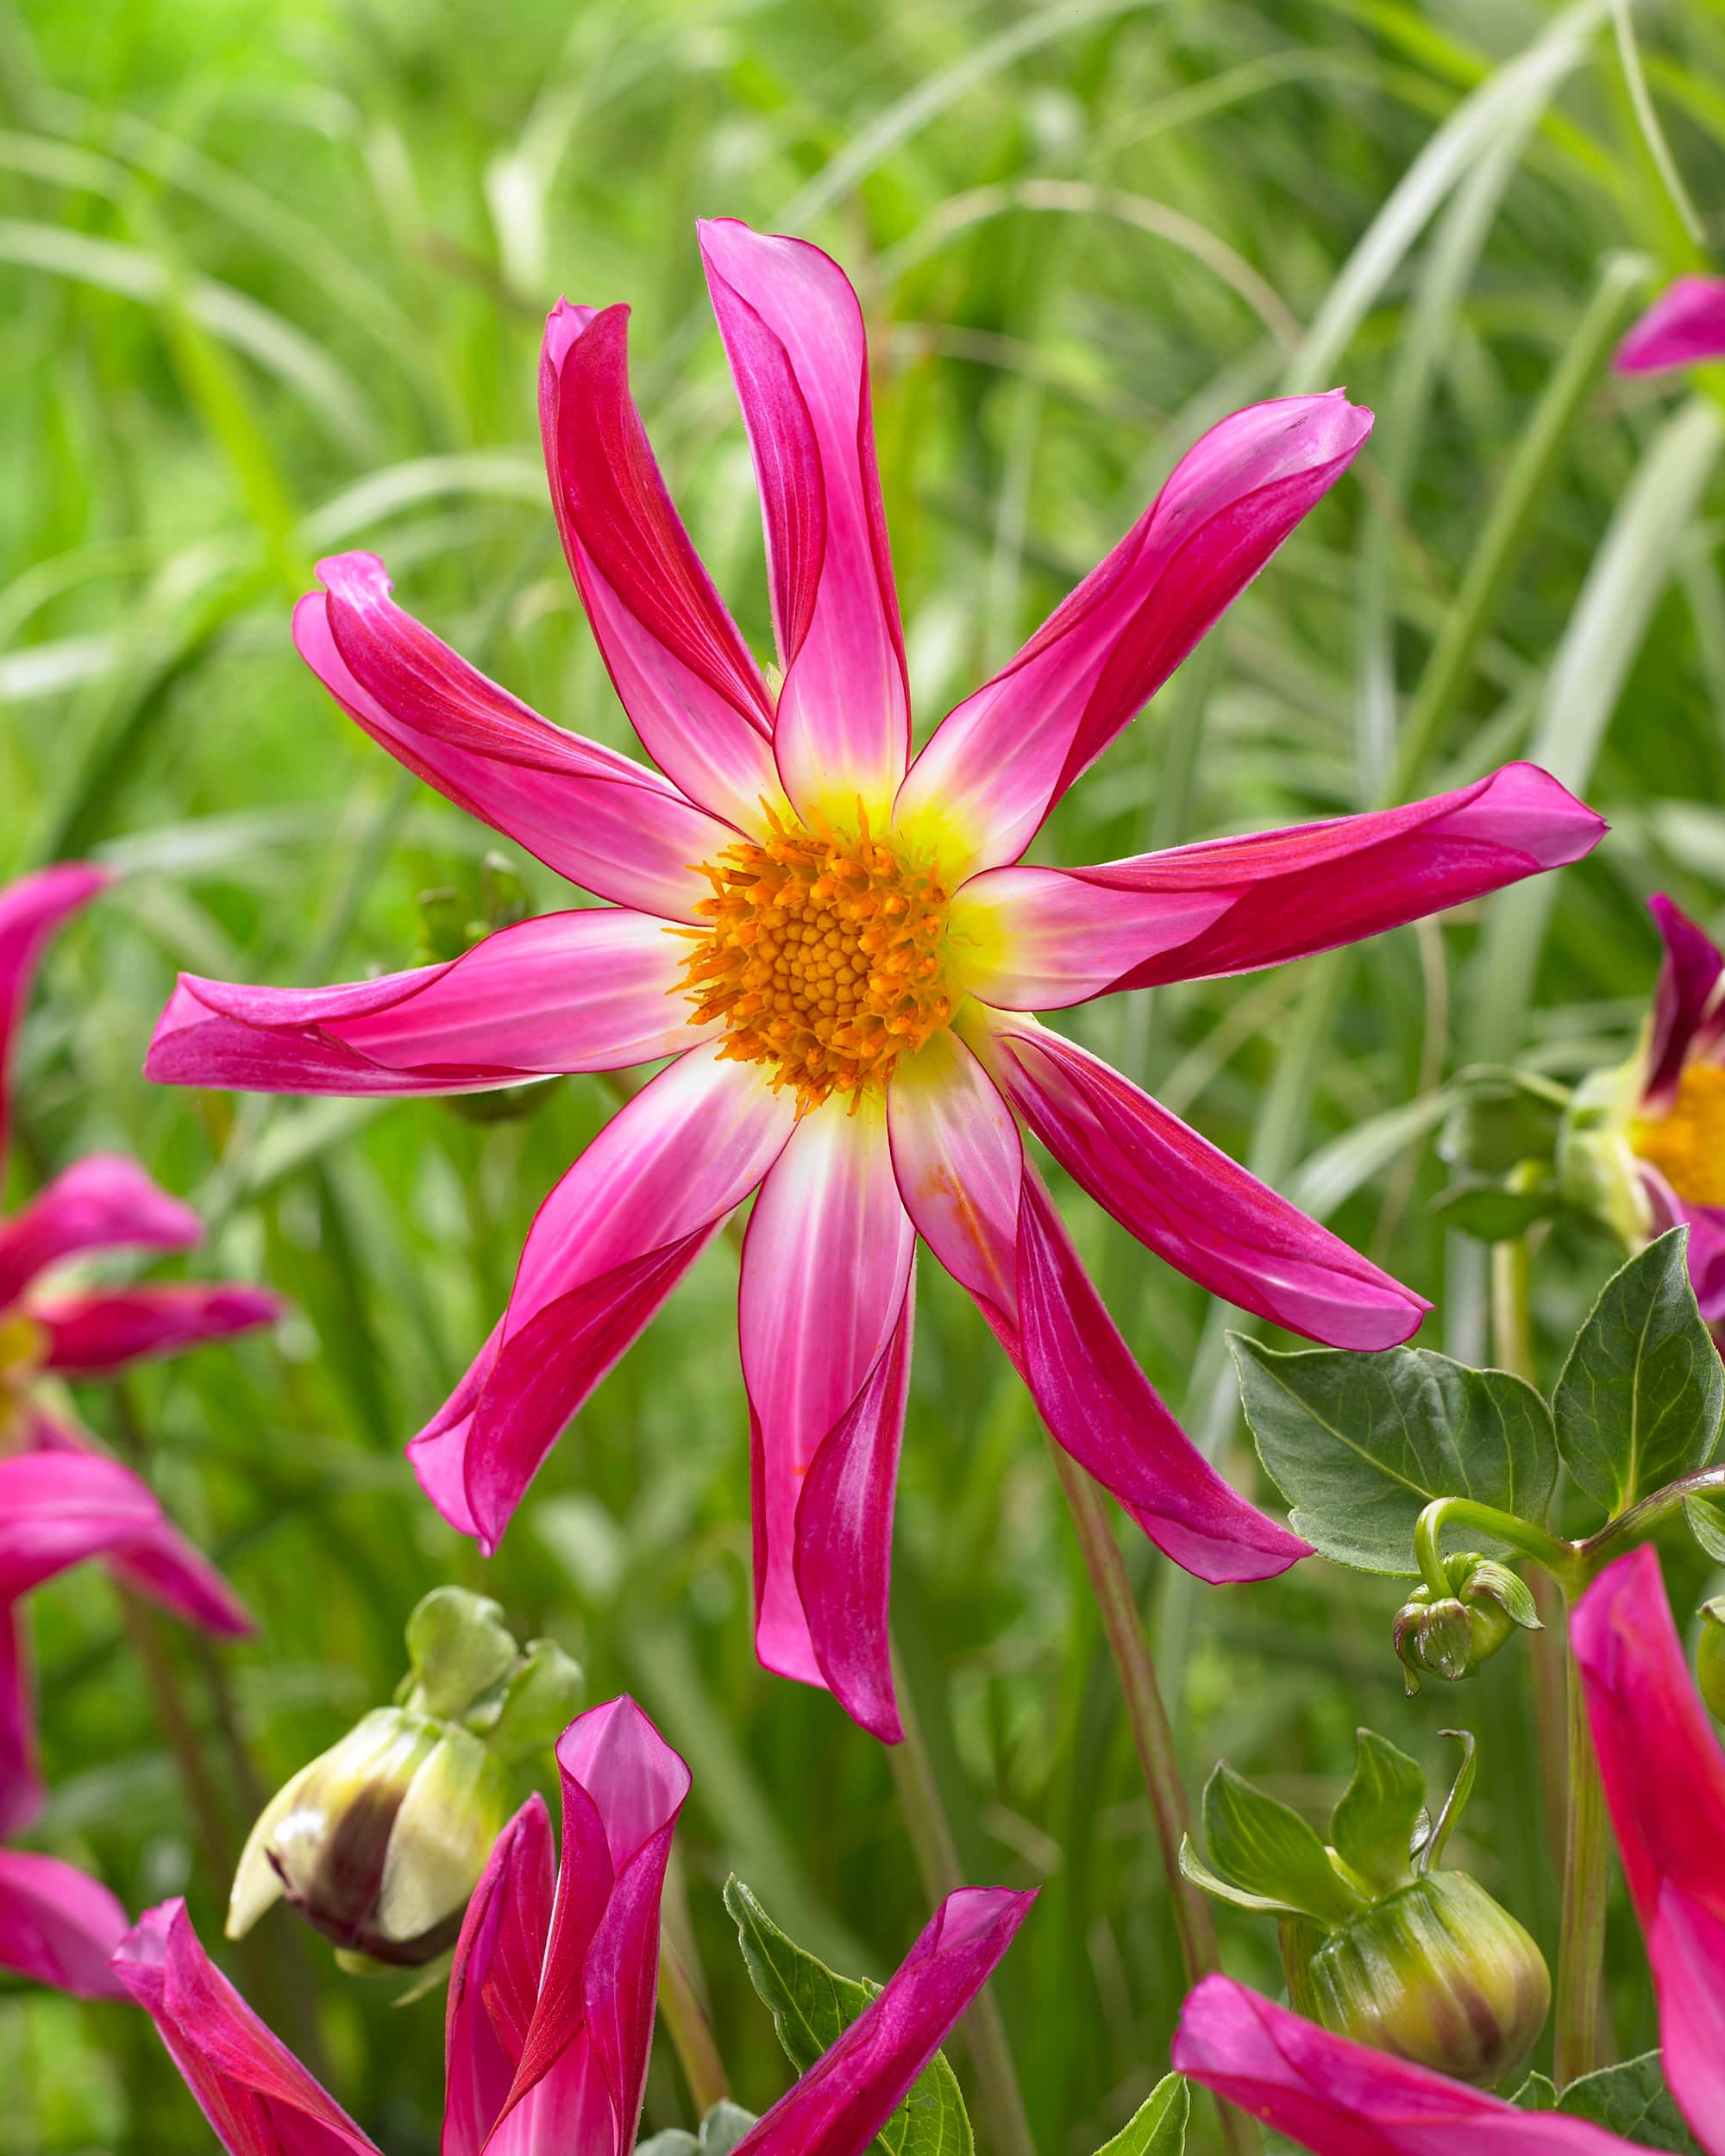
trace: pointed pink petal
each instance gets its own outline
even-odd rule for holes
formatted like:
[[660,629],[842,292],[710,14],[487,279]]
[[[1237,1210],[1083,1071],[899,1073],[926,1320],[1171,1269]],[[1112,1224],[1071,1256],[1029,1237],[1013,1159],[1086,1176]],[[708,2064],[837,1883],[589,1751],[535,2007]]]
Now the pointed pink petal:
[[65,1259],[88,1252],[122,1247],[174,1250],[192,1247],[202,1238],[202,1224],[195,1212],[160,1190],[137,1163],[122,1155],[91,1155],[75,1163],[52,1181],[17,1214],[0,1225],[0,1309],[6,1307],[39,1272]]
[[1661,2046],[1667,2084],[1697,2136],[1715,2156],[1725,2151],[1725,1756],[1694,1684],[1667,1601],[1656,1551],[1646,1545],[1611,1565],[1591,1586],[1572,1614],[1570,1629],[1605,1792],[1629,1890],[1646,1938],[1660,2015]]
[[632,1700],[624,1697],[587,1712],[569,1727],[556,1747],[564,1797],[563,1852],[543,1968],[505,2117],[504,2136],[488,2143],[494,2155],[568,2147],[586,2156],[628,2156],[638,2126],[653,2032],[662,1887],[676,1823],[689,1790],[688,1770]]
[[657,918],[624,909],[604,907],[537,917],[492,935],[458,959],[342,987],[307,990],[249,987],[182,975],[151,1043],[144,1074],[159,1082],[303,1094],[453,1093],[506,1085],[550,1074],[619,1069],[676,1054],[711,1034],[692,1025],[693,1006],[679,992],[680,971],[692,945]]
[[58,1450],[28,1452],[0,1460],[0,1605],[9,1603],[58,1572],[92,1557],[105,1557],[186,1620],[218,1633],[235,1634],[249,1631],[249,1619],[218,1573],[174,1532],[154,1495],[131,1471],[100,1453]]
[[111,872],[83,863],[66,862],[28,875],[0,888],[0,1169],[3,1169],[9,1132],[9,1073],[12,1046],[41,951],[61,922],[112,882]]
[[[883,1373],[878,1391],[863,1400],[900,1329],[916,1240],[894,1181],[884,1113],[877,1101],[863,1099],[851,1113],[835,1102],[805,1116],[764,1182],[745,1237],[739,1300],[739,1333],[753,1441],[757,1654],[775,1673],[837,1690],[853,1670],[860,1680],[856,1702],[891,1701],[884,1624],[885,1571],[903,1407],[902,1376]],[[819,1459],[836,1433],[839,1450],[816,1486],[807,1521],[830,1546],[835,1533],[848,1548],[847,1583],[831,1583],[836,1602],[822,1613],[822,1638],[844,1660],[830,1673],[822,1666],[800,1583],[815,1574],[799,1562],[803,1508]],[[871,1628],[847,1636],[845,1620]]]
[[127,1996],[110,1966],[110,1959],[130,1922],[120,1903],[103,1884],[67,1864],[46,1855],[0,1850],[0,1967],[86,1999]]
[[543,1800],[536,1792],[524,1803],[499,1838],[468,1905],[455,1950],[448,1990],[446,2010],[446,2104],[441,2156],[479,2156],[509,2098],[534,2011],[555,1893],[556,1860],[550,1821]]
[[690,867],[712,858],[736,834],[683,798],[668,780],[624,757],[547,722],[473,668],[390,599],[390,580],[377,556],[353,552],[317,565],[329,592],[303,598],[295,611],[293,634],[301,655],[351,718],[411,771],[571,881],[607,899],[672,919],[686,919],[706,887]]
[[1022,1186],[1018,1278],[1020,1334],[1016,1343],[1003,1336],[1050,1430],[1064,1450],[1114,1497],[1166,1555],[1200,1578],[1214,1583],[1273,1577],[1310,1553],[1310,1546],[1242,1499],[1191,1444],[1139,1369],[1102,1305],[1039,1178],[1027,1168]]
[[75,1376],[110,1373],[139,1360],[175,1355],[200,1344],[276,1323],[285,1306],[271,1292],[241,1285],[156,1285],[89,1293],[31,1306],[30,1316],[48,1332],[47,1369]]
[[762,823],[761,801],[781,797],[771,749],[773,704],[761,672],[714,588],[669,498],[628,386],[626,306],[596,310],[559,303],[548,319],[540,369],[540,408],[548,475],[565,551],[613,683],[646,751],[689,799],[749,829]]
[[1283,1199],[1099,1058],[1032,1021],[1001,1021],[995,1027],[1001,1084],[1031,1128],[1077,1182],[1146,1246],[1209,1291],[1270,1320],[1333,1346],[1372,1351],[1399,1344],[1415,1332],[1429,1305]]
[[754,1189],[784,1146],[795,1120],[790,1094],[774,1094],[757,1067],[720,1059],[711,1045],[695,1048],[661,1074],[612,1119],[550,1194],[530,1232],[505,1315],[451,1399],[408,1448],[426,1494],[450,1522],[493,1548],[545,1456],[571,1416],[648,1321],[729,1212]]
[[374,2145],[259,2019],[206,1955],[179,1899],[148,1910],[117,1947],[113,1967],[124,1989],[153,2017],[165,2046],[223,2146],[233,2156],[379,2156]]
[[949,875],[1016,860],[1069,786],[1119,734],[1352,461],[1372,423],[1338,392],[1258,404],[1220,422],[1186,454],[1142,519],[1056,611],[1004,669],[948,716],[916,761],[900,793],[894,820],[940,833],[940,859]]
[[1017,1010],[1062,1008],[1114,990],[1243,972],[1350,943],[1584,857],[1605,831],[1604,822],[1536,766],[1513,763],[1458,791],[1402,807],[1239,838],[1220,839],[1076,871],[1012,866],[975,877],[955,895],[951,931],[975,951],[965,981],[982,1000]]
[[892,1979],[818,2062],[737,2145],[733,2156],[862,2156],[1004,1955],[1036,1896],[999,1889],[966,1888],[948,1896]]
[[1656,987],[1651,1034],[1647,1052],[1643,1098],[1646,1106],[1657,1111],[1667,1110],[1676,1100],[1684,1064],[1692,1052],[1708,1053],[1725,1035],[1725,956],[1694,921],[1662,893],[1648,901],[1665,950]]
[[900,1062],[888,1090],[888,1117],[894,1168],[900,1198],[918,1232],[948,1272],[983,1306],[995,1328],[1017,1328],[1017,1242],[1024,1151],[1017,1119],[975,1056],[954,1033],[936,1034],[914,1057]]
[[0,1841],[22,1831],[39,1812],[45,1795],[35,1741],[30,1671],[22,1637],[20,1612],[14,1607],[0,1602]]
[[1327,2032],[1219,1974],[1205,1977],[1187,1998],[1173,2046],[1173,2067],[1320,2156],[1455,2156],[1461,2149],[1484,2156],[1631,2156],[1631,2145],[1586,2121],[1554,2112],[1527,2111],[1458,2082]]
[[909,704],[901,630],[876,464],[864,327],[857,298],[840,267],[819,249],[796,239],[757,234],[733,219],[703,221],[699,229],[708,285],[749,434],[762,505],[775,632],[783,675],[774,744],[785,787],[800,816],[818,807],[852,824],[858,797],[881,829],[909,757]]
[[1725,358],[1725,279],[1689,274],[1674,281],[1634,325],[1618,348],[1613,366],[1622,374],[1659,373]]

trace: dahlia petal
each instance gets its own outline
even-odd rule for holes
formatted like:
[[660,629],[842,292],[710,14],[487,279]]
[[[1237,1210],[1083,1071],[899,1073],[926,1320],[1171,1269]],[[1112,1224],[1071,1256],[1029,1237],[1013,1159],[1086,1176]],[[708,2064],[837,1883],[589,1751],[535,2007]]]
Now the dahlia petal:
[[994,1314],[993,1322],[1012,1328],[1017,1324],[1017,1238],[1024,1151],[1017,1119],[978,1059],[955,1033],[938,1033],[913,1056],[898,1063],[888,1089],[888,1119],[894,1173],[902,1201],[917,1231],[947,1271]]
[[618,695],[647,752],[684,793],[716,814],[750,829],[762,823],[762,800],[781,799],[771,746],[774,705],[760,670],[715,590],[671,502],[628,386],[627,307],[576,308],[561,301],[548,319],[540,372],[540,406],[548,476],[566,555]]
[[25,876],[0,889],[0,1168],[3,1168],[9,1134],[9,1071],[12,1046],[41,951],[63,920],[108,887],[113,880],[111,872],[84,863],[61,862]]
[[948,1896],[887,1985],[814,2065],[737,2144],[733,2156],[862,2156],[999,1963],[1034,1901],[1035,1894],[967,1887]]
[[1085,1471],[1110,1492],[1162,1551],[1183,1568],[1211,1583],[1273,1577],[1310,1553],[1310,1546],[1239,1496],[1188,1439],[1132,1357],[1090,1282],[1041,1179],[1027,1167],[1022,1183],[1018,1275],[1019,1330],[1016,1340],[1002,1335],[1053,1437]]
[[1101,1060],[1031,1019],[996,1025],[1000,1077],[1007,1096],[1037,1136],[1081,1186],[1150,1249],[1213,1294],[1328,1346],[1380,1350],[1409,1338],[1430,1306],[1281,1197]]
[[0,1967],[63,1991],[90,1999],[127,1996],[108,1965],[130,1921],[108,1888],[68,1864],[46,1855],[0,1850]]
[[301,656],[354,721],[415,774],[571,881],[602,897],[672,919],[687,919],[706,887],[690,865],[712,859],[735,833],[685,799],[668,780],[624,757],[551,724],[471,667],[390,599],[390,580],[377,556],[358,552],[325,559],[317,566],[328,591],[303,598],[294,613],[293,635]]
[[403,1094],[481,1090],[558,1073],[607,1070],[662,1059],[706,1037],[676,990],[689,942],[654,916],[612,906],[541,916],[494,933],[458,959],[348,986],[306,990],[251,987],[182,975],[153,1038],[144,1071],[158,1082],[302,1094]]
[[1684,1210],[1690,1229],[1687,1254],[1688,1269],[1703,1319],[1711,1327],[1725,1323],[1725,1207],[1686,1206]]
[[1675,280],[1633,326],[1620,344],[1614,360],[1615,372],[1623,374],[1660,373],[1725,358],[1725,279],[1690,274]]
[[380,2156],[375,2146],[260,2020],[205,1954],[179,1899],[147,1910],[119,1945],[112,1965],[125,1990],[150,2015],[172,2059],[229,2156]]
[[36,1745],[29,1671],[17,1608],[0,1602],[0,1841],[22,1831],[39,1812],[45,1796]]
[[[806,1485],[826,1445],[869,1388],[901,1324],[916,1239],[894,1180],[884,1112],[878,1100],[862,1098],[851,1114],[831,1104],[802,1119],[765,1180],[745,1237],[738,1307],[741,1357],[750,1405],[753,1451],[757,1653],[767,1669],[818,1686],[828,1684],[800,1589],[799,1545]],[[903,1399],[903,1385],[885,1379],[880,1396],[840,1439],[844,1459],[824,1476],[811,1513],[832,1533],[831,1506],[842,1501],[858,1535],[867,1531],[888,1540]],[[846,1661],[860,1655],[875,1672],[869,1689],[891,1695],[884,1633],[849,1642]],[[844,1598],[851,1616],[885,1616],[883,1592],[863,1603]],[[829,1610],[823,1626],[830,1641],[839,1627]],[[872,1506],[877,1517],[866,1531],[862,1521]]]
[[197,1213],[160,1189],[137,1163],[122,1155],[91,1155],[77,1161],[42,1188],[17,1214],[0,1225],[0,1310],[7,1307],[36,1275],[63,1260],[92,1251],[127,1247],[178,1251],[199,1242],[204,1229]]
[[480,2156],[508,2099],[532,2016],[556,1890],[556,1857],[549,1817],[543,1799],[536,1791],[519,1809],[496,1844],[467,1907],[454,1956],[446,2002],[446,2096],[441,2156]]
[[1264,403],[1222,420],[1185,455],[1141,520],[1056,611],[1002,671],[947,716],[912,768],[899,795],[894,821],[939,838],[940,859],[950,875],[1016,860],[1067,788],[1119,734],[1352,461],[1373,422],[1339,392]]
[[1589,2122],[1553,2111],[1527,2111],[1458,2081],[1328,2032],[1219,1974],[1204,1977],[1185,2001],[1171,2053],[1174,2068],[1320,2156],[1452,2156],[1459,2147],[1490,2156],[1630,2156],[1631,2144]]
[[755,1188],[785,1145],[796,1116],[789,1093],[775,1094],[756,1066],[721,1059],[713,1045],[693,1048],[637,1094],[593,1142],[546,1200],[529,1233],[505,1315],[444,1408],[408,1446],[425,1492],[451,1523],[494,1548],[532,1477],[563,1427],[658,1307],[731,1208]]
[[1659,2005],[1665,2074],[1672,2095],[1702,2143],[1716,2156],[1725,2151],[1725,2007],[1718,1977],[1725,1965],[1725,1756],[1697,1693],[1669,1608],[1655,1550],[1646,1544],[1609,1567],[1587,1591],[1571,1618],[1571,1635],[1603,1784],[1629,1891],[1644,1933]]
[[1643,1090],[1643,1105],[1657,1112],[1667,1111],[1676,1100],[1684,1064],[1693,1051],[1708,1052],[1725,1032],[1725,993],[1722,993],[1722,975],[1725,975],[1725,956],[1694,921],[1662,893],[1648,901],[1665,950],[1656,987]]
[[901,630],[876,465],[864,327],[857,299],[841,268],[819,249],[796,239],[756,234],[734,219],[701,222],[700,243],[712,298],[744,417],[762,499],[775,633],[783,674],[774,737],[778,768],[800,816],[822,812],[849,826],[859,799],[878,830],[884,827],[910,751],[909,701]]
[[624,1696],[590,1711],[571,1724],[556,1747],[564,1802],[563,1852],[543,1966],[504,2117],[513,2142],[493,2137],[486,2145],[494,2154],[567,2147],[595,2156],[627,2156],[636,2140],[653,2033],[662,1888],[675,1827],[691,1783],[687,1767],[633,1701]]
[[131,1471],[104,1455],[77,1450],[42,1450],[0,1459],[0,1605],[9,1604],[60,1570],[93,1557],[104,1557],[185,1620],[220,1633],[242,1634],[251,1629],[248,1616],[218,1573],[174,1532],[154,1495]]
[[285,1307],[280,1298],[267,1290],[230,1284],[175,1285],[91,1292],[32,1306],[30,1315],[47,1332],[47,1369],[66,1375],[84,1376],[110,1373],[140,1360],[174,1355],[201,1344],[277,1322]]
[[966,984],[983,1001],[1013,1009],[1059,1009],[1116,990],[1233,974],[1303,957],[1383,931],[1584,856],[1604,832],[1605,823],[1538,767],[1518,762],[1452,793],[1398,808],[1189,846],[1074,871],[1011,866],[975,876],[954,895],[950,930],[966,952]]

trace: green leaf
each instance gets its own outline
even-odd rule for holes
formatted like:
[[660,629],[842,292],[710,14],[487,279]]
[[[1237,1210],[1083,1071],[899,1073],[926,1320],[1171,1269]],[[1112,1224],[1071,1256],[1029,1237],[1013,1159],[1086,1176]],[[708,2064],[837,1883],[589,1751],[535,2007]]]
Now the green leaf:
[[[878,1994],[879,1986],[837,1976],[778,1929],[748,1886],[733,1876],[724,1887],[724,1902],[737,1927],[741,1948],[752,1985],[771,2014],[777,2035],[798,2077],[806,2072]],[[888,2156],[974,2156],[973,2134],[956,2078],[943,2053],[938,2053],[870,2147]]]
[[1535,1388],[1507,1372],[1475,1370],[1433,1351],[1399,1347],[1372,1354],[1329,1350],[1279,1352],[1232,1334],[1245,1416],[1266,1470],[1290,1505],[1292,1526],[1331,1559],[1359,1570],[1405,1576],[1414,1574],[1411,1535],[1421,1510],[1437,1496],[1466,1497],[1535,1522],[1547,1509],[1558,1466],[1550,1413]]
[[1374,1887],[1386,1893],[1407,1883],[1411,1875],[1409,1852],[1424,1802],[1424,1777],[1418,1763],[1370,1729],[1358,1729],[1354,1773],[1332,1817],[1332,1840],[1339,1854]]
[[1725,1564],[1725,1509],[1712,1501],[1697,1496],[1684,1499],[1684,1510],[1686,1521],[1696,1540],[1705,1553],[1719,1564]]
[[1578,1484],[1615,1517],[1643,1495],[1704,1464],[1713,1451],[1725,1405],[1725,1369],[1698,1310],[1686,1263],[1687,1228],[1672,1229],[1633,1258],[1608,1282],[1565,1363],[1553,1398],[1558,1447]]
[[1190,2103],[1189,2086],[1182,2076],[1172,2072],[1163,2078],[1123,2131],[1097,2152],[1097,2156],[1182,2156]]
[[756,2115],[728,2101],[723,2099],[711,2107],[702,2122],[699,2138],[700,2156],[730,2156],[730,2153],[757,2122]]
[[1327,1924],[1343,1923],[1363,1906],[1360,1897],[1339,1878],[1317,1833],[1291,1808],[1257,1789],[1224,1761],[1218,1764],[1206,1786],[1201,1808],[1211,1862],[1226,1882]]
[[701,2144],[695,2136],[680,2129],[673,2129],[657,2134],[649,2140],[637,2143],[635,2156],[702,2156]]
[[1515,2107],[1531,2111],[1548,2111],[1557,2109],[1557,2091],[1553,2082],[1543,2073],[1534,2071],[1529,2074],[1510,2100]]
[[1580,2078],[1565,2086],[1556,2105],[1559,2110],[1590,2121],[1642,2147],[1685,2156],[1700,2156],[1698,2147],[1670,2094],[1664,2078],[1660,2053],[1657,2050]]

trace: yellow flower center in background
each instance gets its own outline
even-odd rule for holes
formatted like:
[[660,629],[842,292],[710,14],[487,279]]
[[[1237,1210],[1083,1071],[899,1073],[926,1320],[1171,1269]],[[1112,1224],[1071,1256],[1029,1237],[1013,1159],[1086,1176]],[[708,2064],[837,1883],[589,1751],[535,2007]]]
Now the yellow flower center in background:
[[16,1311],[8,1315],[0,1315],[0,1392],[22,1388],[39,1373],[47,1351],[47,1338],[43,1327],[26,1314]]
[[1725,1206],[1725,1065],[1696,1062],[1684,1070],[1676,1102],[1664,1117],[1635,1119],[1630,1131],[1631,1144],[1637,1156],[1661,1172],[1678,1197],[1692,1204]]
[[888,1078],[900,1056],[918,1049],[950,1018],[943,957],[948,897],[935,864],[919,867],[871,837],[859,803],[857,837],[837,832],[817,818],[812,828],[784,825],[768,812],[774,836],[765,843],[741,840],[703,868],[714,892],[697,910],[712,923],[687,962],[684,991],[696,1002],[696,1024],[723,1017],[728,1029],[721,1056],[775,1065],[774,1087],[794,1086],[801,1114],[837,1092],[857,1096]]

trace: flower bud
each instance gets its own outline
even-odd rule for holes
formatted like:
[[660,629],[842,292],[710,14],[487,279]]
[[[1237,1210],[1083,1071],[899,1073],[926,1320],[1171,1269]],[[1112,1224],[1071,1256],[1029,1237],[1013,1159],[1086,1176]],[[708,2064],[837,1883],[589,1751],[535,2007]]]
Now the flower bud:
[[1398,1611],[1391,1628],[1395,1650],[1404,1668],[1405,1690],[1410,1698],[1418,1693],[1421,1671],[1455,1682],[1471,1674],[1501,1649],[1517,1628],[1541,1629],[1530,1589],[1510,1568],[1473,1551],[1445,1558],[1443,1569],[1452,1591],[1449,1596],[1438,1597],[1422,1583]]
[[1640,1058],[1620,1066],[1595,1072],[1576,1089],[1560,1126],[1557,1148],[1558,1183],[1565,1201],[1598,1220],[1633,1252],[1649,1240],[1653,1223],[1645,1183],[1630,1141],[1630,1129],[1642,1075]]
[[468,1899],[507,1817],[508,1789],[503,1766],[480,1738],[456,1723],[397,1707],[368,1714],[347,1736],[294,1777],[264,1810],[249,1835],[234,1883],[228,1921],[229,1937],[241,1938],[274,1901],[283,1896],[336,1946],[384,1965],[413,1967],[432,1960],[453,1945]]
[[1495,2087],[1526,2059],[1544,2026],[1550,2005],[1550,1979],[1545,1961],[1528,1932],[1465,1873],[1443,1870],[1413,1880],[1350,1921],[1322,1942],[1310,1958],[1308,1979],[1318,2020],[1333,2032],[1480,2087]]
[[1701,1628],[1697,1653],[1697,1683],[1703,1701],[1716,1720],[1725,1722],[1725,1598],[1715,1598],[1700,1608]]

